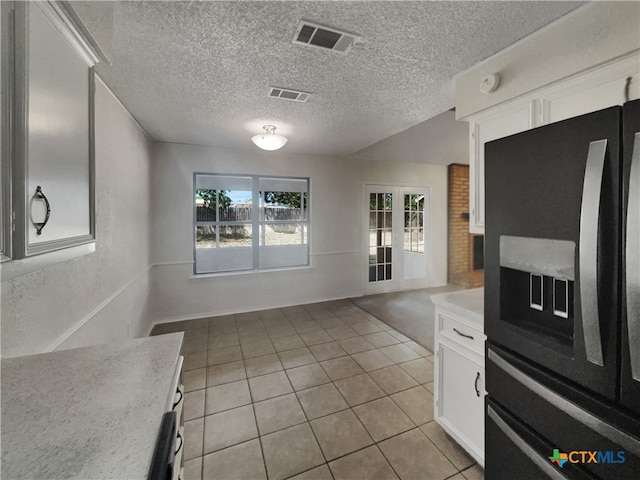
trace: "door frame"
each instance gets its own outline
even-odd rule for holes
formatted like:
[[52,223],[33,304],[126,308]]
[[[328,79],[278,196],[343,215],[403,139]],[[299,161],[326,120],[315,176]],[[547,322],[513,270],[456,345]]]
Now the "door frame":
[[[430,284],[432,256],[432,238],[431,187],[421,185],[401,183],[393,184],[378,182],[364,182],[362,190],[362,214],[363,218],[362,233],[362,264],[361,271],[363,286],[363,294],[367,295],[419,288],[425,288]],[[392,249],[392,279],[388,281],[374,282],[368,282],[369,252],[369,194],[376,190],[379,194],[382,190],[392,193],[393,197],[392,216],[392,228],[393,232]],[[423,225],[424,233],[425,276],[408,280],[404,280],[404,194],[424,193],[425,197],[424,210],[424,220]]]

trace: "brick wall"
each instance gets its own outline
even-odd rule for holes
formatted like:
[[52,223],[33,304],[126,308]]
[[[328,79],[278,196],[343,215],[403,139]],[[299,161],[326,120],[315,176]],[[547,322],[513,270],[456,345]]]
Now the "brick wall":
[[473,270],[472,255],[472,236],[469,232],[469,165],[451,164],[448,168],[448,261],[448,279],[449,283],[466,287],[478,287],[484,284],[484,270]]

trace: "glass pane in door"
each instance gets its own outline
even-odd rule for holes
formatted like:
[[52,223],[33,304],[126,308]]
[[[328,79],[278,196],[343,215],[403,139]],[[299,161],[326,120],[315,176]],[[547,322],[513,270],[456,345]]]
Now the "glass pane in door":
[[424,251],[424,194],[404,194],[404,251],[423,253]]
[[425,199],[425,194],[421,193],[404,194],[404,245],[403,249],[404,265],[404,280],[424,277],[426,274],[425,266],[424,223]]
[[369,200],[369,283],[391,280],[392,276],[392,243],[393,239],[392,218],[393,197],[392,193],[371,193]]

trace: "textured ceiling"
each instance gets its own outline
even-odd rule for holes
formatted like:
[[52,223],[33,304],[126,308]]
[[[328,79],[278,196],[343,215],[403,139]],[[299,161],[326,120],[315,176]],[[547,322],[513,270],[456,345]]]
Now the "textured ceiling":
[[[97,71],[151,136],[158,141],[251,148],[250,136],[260,132],[263,124],[275,124],[279,133],[288,136],[287,152],[350,155],[454,107],[452,77],[579,6],[578,2],[410,1],[300,1],[247,1],[177,2],[115,2],[112,49],[113,65],[100,65]],[[302,18],[362,35],[361,39],[347,55],[292,44],[292,37]],[[269,86],[290,88],[314,93],[306,104],[267,98]]]

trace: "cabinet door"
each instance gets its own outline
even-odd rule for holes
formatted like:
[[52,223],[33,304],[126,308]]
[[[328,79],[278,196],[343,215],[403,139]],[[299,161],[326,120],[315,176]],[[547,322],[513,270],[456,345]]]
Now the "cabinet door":
[[470,167],[470,232],[484,234],[485,209],[484,188],[484,143],[524,131],[536,126],[538,102],[533,100],[476,120],[470,123],[471,150]]
[[50,204],[51,213],[49,221],[39,234],[32,222],[28,229],[28,246],[75,237],[86,237],[91,235],[90,191],[91,176],[90,165],[90,134],[89,130],[90,108],[90,74],[88,66],[46,16],[37,4],[31,3],[29,8],[28,47],[28,154],[28,176],[26,197],[33,222],[40,222],[46,217],[46,201],[38,195],[34,196],[38,186]]
[[9,75],[11,62],[9,45],[9,41],[12,37],[12,27],[9,21],[10,15],[10,5],[6,2],[0,2],[0,261],[10,260],[11,252],[11,198],[10,193],[11,163],[12,154],[11,150],[10,111],[11,100],[10,95],[12,87],[10,82],[13,75]]
[[16,139],[15,147],[17,160],[14,181],[16,217],[21,227],[14,238],[17,258],[93,241],[93,71],[71,30],[54,3],[38,2],[16,3]]
[[484,457],[484,399],[485,393],[484,366],[471,359],[469,355],[464,354],[465,349],[440,341],[438,345],[437,359],[438,365],[437,420],[454,438],[482,464]]
[[[562,88],[546,96],[542,102],[542,124],[552,123],[577,116],[607,108],[614,105],[621,105],[625,103],[625,91],[628,87],[629,101],[640,98],[640,73],[634,73],[637,69],[637,64],[629,64],[625,61],[621,66],[610,72],[608,71],[601,73],[601,78],[592,78],[595,74],[586,76],[582,78],[567,82]],[[629,84],[626,88],[627,78],[629,78]]]

